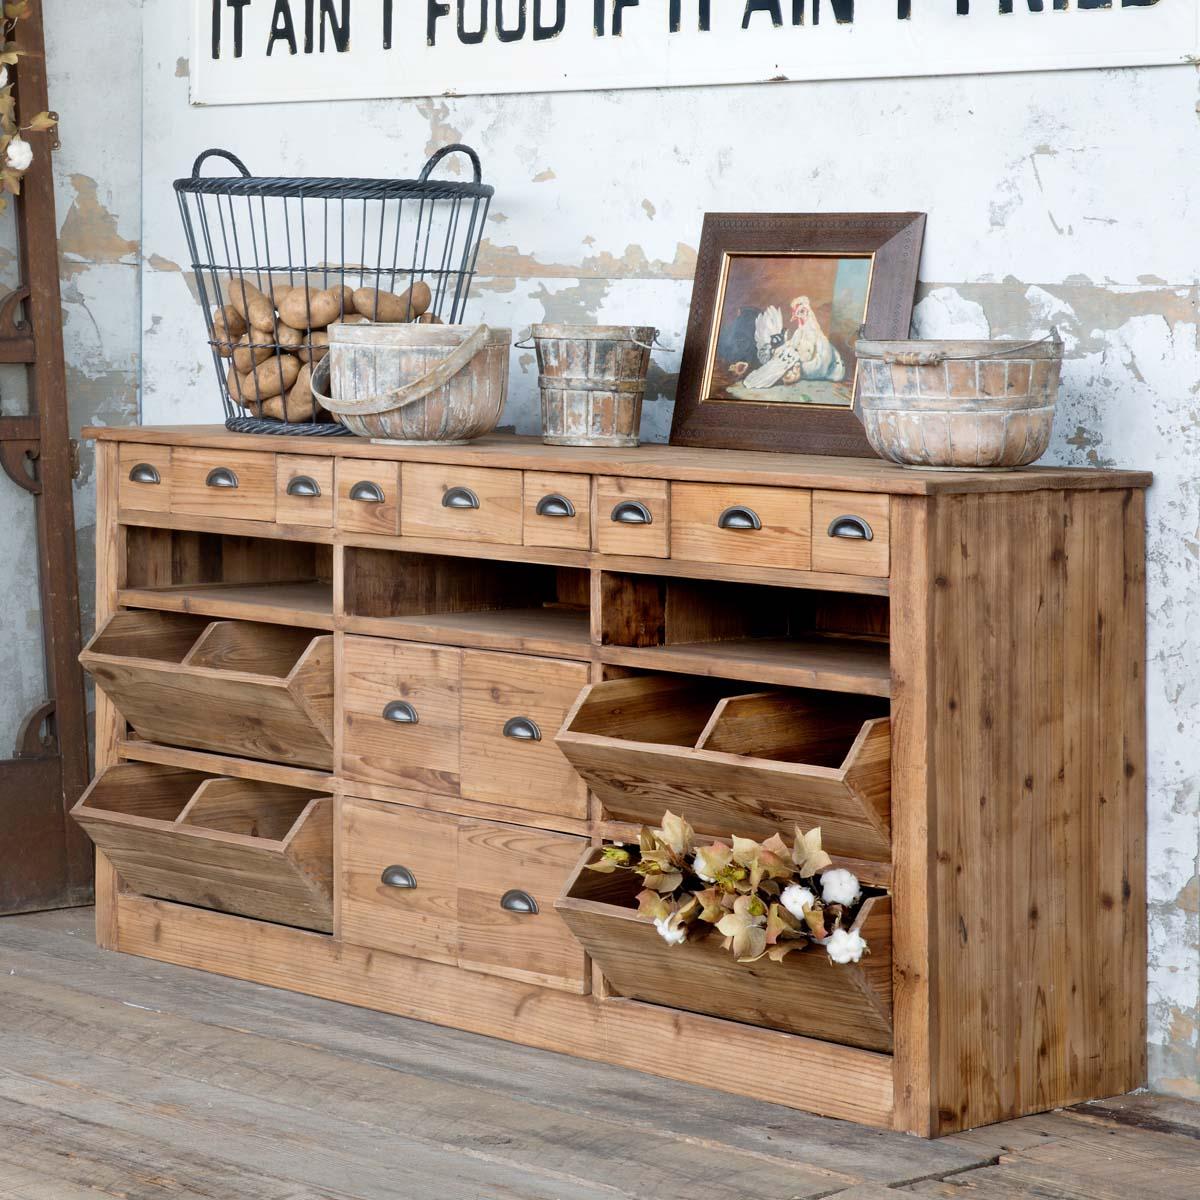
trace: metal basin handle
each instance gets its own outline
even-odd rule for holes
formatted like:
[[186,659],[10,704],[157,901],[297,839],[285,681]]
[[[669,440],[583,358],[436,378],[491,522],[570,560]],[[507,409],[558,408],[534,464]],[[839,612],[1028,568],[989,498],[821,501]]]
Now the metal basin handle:
[[480,502],[476,493],[468,487],[451,487],[444,492],[442,499],[442,506],[451,509],[480,509]]
[[351,488],[349,494],[351,500],[369,503],[384,503],[385,497],[382,487],[371,481],[363,480],[355,483]]
[[208,472],[205,482],[207,487],[223,489],[236,489],[239,485],[238,477],[234,471],[225,467],[216,467]]
[[624,501],[619,503],[612,509],[611,518],[612,522],[634,525],[648,525],[653,523],[653,517],[646,505],[639,501]]
[[873,531],[870,525],[864,518],[850,514],[845,514],[834,518],[830,523],[827,530],[827,535],[831,537],[869,541],[873,540]]
[[385,705],[381,714],[383,719],[396,724],[419,724],[419,714],[411,703],[401,700],[394,700]]
[[384,886],[400,889],[414,889],[418,886],[413,872],[405,866],[398,864],[394,864],[385,868],[381,874],[380,881]]
[[504,893],[500,901],[500,908],[513,913],[535,915],[540,911],[537,902],[528,892],[520,889],[510,889]]
[[303,498],[314,498],[322,496],[319,484],[309,475],[300,475],[289,480],[286,489],[286,495]]
[[542,735],[539,726],[532,719],[522,716],[516,716],[507,720],[503,727],[503,736],[517,741],[541,741]]
[[551,493],[542,497],[538,502],[535,509],[536,515],[553,518],[573,518],[576,514],[575,507],[570,499],[558,493]]
[[745,530],[754,531],[761,530],[763,524],[757,513],[751,508],[739,505],[727,507],[720,515],[717,521],[718,527],[724,530]]
[[158,470],[151,464],[142,462],[134,465],[130,471],[128,477],[131,482],[146,484],[157,485],[161,483],[161,477]]

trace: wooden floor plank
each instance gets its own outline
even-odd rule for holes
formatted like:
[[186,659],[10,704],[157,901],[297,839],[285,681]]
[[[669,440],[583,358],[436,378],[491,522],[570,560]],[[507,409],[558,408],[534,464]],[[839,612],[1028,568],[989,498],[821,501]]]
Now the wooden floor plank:
[[590,1117],[599,1116],[626,1129],[628,1144],[636,1146],[648,1128],[697,1145],[757,1154],[777,1162],[829,1173],[834,1188],[847,1172],[860,1179],[895,1183],[987,1163],[994,1155],[941,1142],[928,1143],[839,1121],[807,1116],[785,1108],[461,1032],[146,960],[97,952],[91,942],[90,911],[78,910],[0,922],[0,962],[42,980],[61,981],[64,962],[69,962],[73,985],[94,995],[320,1048],[332,1054],[490,1093],[506,1103],[515,1100]]

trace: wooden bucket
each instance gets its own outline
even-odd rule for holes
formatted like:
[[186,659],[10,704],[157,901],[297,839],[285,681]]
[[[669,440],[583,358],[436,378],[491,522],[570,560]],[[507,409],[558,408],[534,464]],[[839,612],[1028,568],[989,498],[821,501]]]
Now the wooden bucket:
[[[335,324],[329,326],[329,352],[312,373],[312,391],[320,403],[354,433],[386,444],[461,444],[491,432],[499,421],[507,395],[511,329],[423,324]],[[330,395],[323,394],[330,382]]]
[[550,445],[601,446],[629,447],[638,445],[641,411],[652,344],[657,332],[653,327],[534,324],[530,330],[538,360],[543,424],[543,441]]

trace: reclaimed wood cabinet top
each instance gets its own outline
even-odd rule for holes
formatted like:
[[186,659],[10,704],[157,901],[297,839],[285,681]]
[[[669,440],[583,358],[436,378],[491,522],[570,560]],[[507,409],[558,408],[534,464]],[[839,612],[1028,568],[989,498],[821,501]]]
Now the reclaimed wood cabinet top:
[[349,437],[279,437],[232,433],[220,425],[88,427],[81,436],[97,440],[353,458],[383,459],[589,474],[714,482],[734,482],[906,495],[1146,488],[1154,481],[1149,471],[1054,467],[1034,467],[1021,470],[967,472],[904,468],[879,460],[841,457],[691,448],[648,443],[636,448],[576,448],[545,445],[539,438],[498,433],[464,445],[426,446],[389,446]]

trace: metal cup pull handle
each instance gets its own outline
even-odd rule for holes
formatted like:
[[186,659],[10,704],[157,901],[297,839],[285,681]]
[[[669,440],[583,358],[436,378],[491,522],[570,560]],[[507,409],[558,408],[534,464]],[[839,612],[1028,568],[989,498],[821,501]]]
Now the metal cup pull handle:
[[152,485],[161,484],[161,477],[159,471],[151,463],[136,463],[130,471],[128,477],[131,482]]
[[539,726],[532,719],[518,715],[507,720],[503,727],[503,736],[517,741],[540,741],[542,737]]
[[408,701],[396,700],[386,704],[382,711],[383,719],[396,724],[419,724],[419,715],[416,709]]
[[724,530],[761,530],[762,524],[760,517],[753,509],[745,506],[735,505],[727,508],[719,515],[717,522],[718,527]]
[[634,525],[649,525],[653,523],[653,517],[646,505],[639,501],[626,501],[618,503],[612,510],[610,519],[615,523]]
[[834,518],[830,523],[827,530],[828,536],[847,539],[864,540],[868,541],[873,540],[873,531],[870,525],[864,518],[849,514],[845,514]]
[[510,889],[504,893],[500,901],[500,908],[513,913],[535,915],[540,911],[537,902],[529,893],[520,889]]
[[443,495],[441,503],[443,507],[454,509],[480,509],[480,502],[476,493],[468,487],[450,487]]
[[321,496],[321,490],[319,485],[311,476],[299,475],[289,480],[285,492],[289,496],[304,498],[316,498]]
[[560,494],[553,493],[543,496],[538,502],[535,509],[536,515],[553,518],[573,518],[576,514],[575,507],[570,499]]
[[225,467],[217,467],[208,472],[205,482],[207,487],[222,489],[236,489],[239,485],[238,477],[234,471]]
[[369,503],[381,503],[385,502],[385,495],[381,487],[372,481],[362,480],[352,485],[349,494],[351,500]]
[[411,870],[402,865],[394,864],[385,868],[381,874],[380,881],[385,886],[400,889],[414,889],[418,886],[415,877]]

